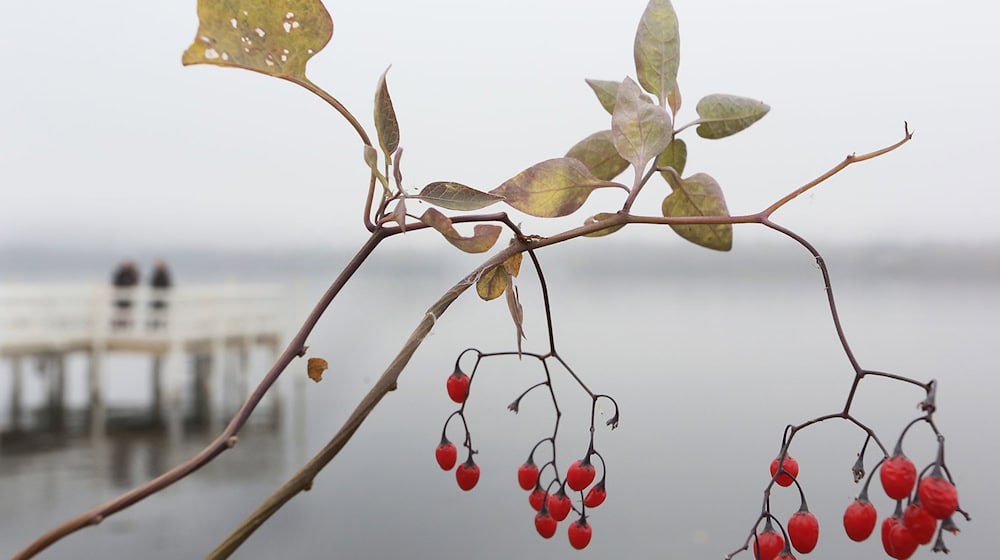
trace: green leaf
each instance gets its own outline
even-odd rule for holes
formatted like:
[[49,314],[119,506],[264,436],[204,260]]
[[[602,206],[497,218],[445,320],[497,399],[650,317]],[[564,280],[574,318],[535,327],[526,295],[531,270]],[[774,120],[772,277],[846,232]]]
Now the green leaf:
[[700,118],[700,123],[697,129],[698,136],[709,139],[717,139],[729,136],[747,128],[767,114],[770,107],[761,101],[743,97],[723,94],[712,94],[701,99],[696,106],[696,110]]
[[[728,211],[721,187],[710,175],[699,173],[682,180],[681,185],[663,200],[662,212],[665,217],[706,216],[730,216]],[[682,237],[696,244],[719,251],[729,251],[732,246],[732,224],[675,224],[670,227]]]
[[593,134],[576,144],[567,152],[566,156],[579,160],[588,168],[593,175],[602,180],[612,180],[628,167],[629,163],[622,158],[615,147],[612,137],[612,130],[605,130]]
[[678,20],[670,0],[650,0],[640,20],[634,42],[634,59],[639,82],[646,91],[657,97],[661,106],[665,105],[665,99],[670,92],[675,89],[679,63],[679,43]]
[[455,230],[450,219],[435,208],[430,208],[425,211],[420,220],[438,231],[453,245],[463,251],[470,253],[479,253],[487,251],[495,244],[502,230],[500,226],[489,224],[477,224],[474,229],[474,234],[469,237],[463,237]]
[[527,214],[538,217],[558,217],[568,215],[581,207],[595,188],[610,187],[625,188],[621,184],[600,180],[591,173],[583,163],[574,158],[564,157],[543,161],[519,173],[490,192],[495,195],[502,196],[509,205]]
[[488,301],[496,298],[505,293],[506,289],[510,284],[510,278],[509,274],[504,268],[502,264],[493,267],[483,272],[476,284],[477,293],[483,300]]
[[279,1],[257,0],[198,0],[199,27],[194,41],[182,56],[182,64],[208,64],[242,68],[278,77],[290,77],[305,80],[306,62],[328,44],[333,32],[333,21],[320,0],[285,0]]
[[[674,169],[677,175],[682,175],[686,163],[687,153],[686,145],[682,139],[674,138],[667,147],[658,157],[656,163],[657,167],[663,168],[670,167]],[[660,171],[661,175],[670,184],[672,189],[678,188],[674,176],[668,172]]]
[[[625,225],[623,224],[600,229],[584,235],[586,237],[599,237],[611,234],[621,229]],[[613,213],[606,213],[602,212],[588,218],[584,223],[584,225],[588,225],[600,222],[617,215]]]
[[640,172],[650,160],[662,152],[671,141],[673,132],[671,118],[666,109],[660,106],[640,102],[641,92],[638,85],[630,78],[626,78],[618,90],[615,110],[612,117],[612,140],[619,154]]
[[[587,79],[586,82],[593,90],[602,106],[609,114],[613,114],[616,103],[617,93],[622,82],[617,81],[603,80]],[[640,96],[640,100],[651,104],[655,102],[644,94]]]
[[388,160],[396,150],[399,143],[400,135],[398,123],[386,82],[388,67],[379,78],[374,103],[374,120],[380,145]]
[[486,207],[503,200],[503,197],[480,191],[459,183],[443,181],[444,182],[433,182],[427,185],[414,197],[434,205],[456,211],[473,211]]

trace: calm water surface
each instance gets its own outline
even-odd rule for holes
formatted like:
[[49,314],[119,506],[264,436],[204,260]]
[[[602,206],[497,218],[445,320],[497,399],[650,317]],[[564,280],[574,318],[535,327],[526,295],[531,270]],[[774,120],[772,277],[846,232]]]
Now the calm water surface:
[[[398,390],[383,401],[344,451],[317,479],[313,490],[292,500],[241,549],[236,558],[454,558],[505,559],[523,557],[610,558],[720,558],[741,544],[758,510],[770,460],[777,454],[783,426],[842,408],[852,374],[834,335],[818,273],[808,258],[789,258],[780,270],[763,268],[748,260],[717,264],[710,275],[665,268],[652,276],[640,266],[603,276],[569,266],[549,270],[559,352],[595,391],[612,394],[621,405],[621,426],[613,432],[598,426],[596,445],[608,461],[608,501],[592,512],[593,542],[584,552],[570,550],[563,526],[550,542],[537,537],[525,493],[516,486],[516,469],[537,441],[552,432],[553,408],[542,392],[528,395],[515,416],[505,406],[542,376],[538,363],[506,357],[483,363],[466,411],[483,476],[474,491],[463,493],[432,459],[444,420],[454,409],[443,388],[458,352],[473,345],[487,352],[513,349],[513,335],[504,303],[462,298],[437,325],[402,376]],[[462,273],[459,266],[441,276],[415,276],[376,267],[363,273],[343,293],[309,341],[311,354],[326,357],[332,365],[321,384],[307,383],[300,363],[282,380],[285,406],[277,424],[269,423],[266,412],[242,435],[239,444],[193,477],[50,548],[41,558],[190,558],[203,556],[331,436],[419,319],[426,305]],[[995,556],[1000,436],[995,410],[1000,380],[996,345],[1000,331],[1000,295],[995,278],[893,276],[863,273],[863,267],[840,272],[833,263],[838,300],[848,336],[863,367],[940,381],[938,424],[948,438],[948,458],[965,506],[975,519],[947,541],[955,558],[980,559]],[[10,554],[56,523],[124,491],[196,452],[210,437],[192,434],[173,444],[164,435],[143,431],[111,435],[97,443],[83,437],[59,437],[0,446],[0,555]],[[864,437],[846,422],[827,422],[799,434],[792,449],[801,466],[800,480],[822,527],[815,558],[882,558],[878,540],[851,544],[840,528],[841,512],[859,491],[849,472]],[[853,411],[891,446],[923,396],[919,390],[876,379],[863,384]],[[558,367],[553,372],[562,410],[558,457],[563,468],[587,449],[589,401]],[[145,394],[145,358],[126,355],[111,365],[118,403],[135,402]],[[545,335],[534,276],[526,272],[521,281],[529,350],[544,350]],[[917,427],[905,448],[919,465],[933,459],[934,444],[927,430]],[[771,509],[784,519],[799,506],[794,490],[777,491]],[[70,366],[70,396],[82,403],[83,366]],[[319,275],[301,285],[305,300],[319,295],[325,281]],[[8,382],[0,382],[0,418],[7,419]],[[261,356],[253,359],[251,376],[258,379],[268,364]],[[890,511],[889,500],[873,489],[880,516]],[[451,439],[462,437],[452,423]],[[0,365],[0,380],[10,372]]]

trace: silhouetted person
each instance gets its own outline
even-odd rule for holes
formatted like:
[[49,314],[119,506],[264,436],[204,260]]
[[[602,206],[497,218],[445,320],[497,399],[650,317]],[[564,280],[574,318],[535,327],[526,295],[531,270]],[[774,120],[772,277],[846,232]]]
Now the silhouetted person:
[[128,260],[122,262],[115,270],[112,277],[114,310],[112,320],[112,326],[117,329],[122,329],[130,327],[132,323],[132,311],[135,295],[135,289],[139,283],[139,272],[134,262]]
[[150,314],[148,322],[149,328],[155,330],[164,327],[166,323],[166,317],[168,302],[169,291],[172,286],[172,281],[170,272],[166,264],[162,261],[156,261],[150,280],[151,293],[150,296]]

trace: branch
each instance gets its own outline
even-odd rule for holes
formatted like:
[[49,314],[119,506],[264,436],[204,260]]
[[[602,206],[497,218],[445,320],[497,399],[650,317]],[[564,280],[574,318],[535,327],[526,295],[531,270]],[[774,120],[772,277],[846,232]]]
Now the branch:
[[248,517],[214,550],[206,558],[210,559],[227,558],[260,526],[298,493],[310,489],[315,477],[341,450],[384,396],[396,389],[398,378],[416,350],[433,327],[436,321],[465,290],[476,283],[477,278],[487,269],[502,263],[511,256],[528,249],[524,241],[516,241],[486,261],[453,286],[429,308],[400,351],[326,446],[265,501]]

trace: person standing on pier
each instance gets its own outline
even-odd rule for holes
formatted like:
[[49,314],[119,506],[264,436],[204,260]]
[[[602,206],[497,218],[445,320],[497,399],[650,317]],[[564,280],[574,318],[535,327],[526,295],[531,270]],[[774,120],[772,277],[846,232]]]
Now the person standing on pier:
[[125,260],[117,267],[112,276],[114,312],[112,318],[112,326],[116,329],[126,329],[132,326],[132,310],[135,297],[135,290],[139,282],[139,270],[133,261]]
[[150,281],[151,293],[148,326],[151,330],[157,330],[165,327],[168,301],[169,291],[172,286],[172,281],[170,272],[165,262],[158,260],[155,264]]

